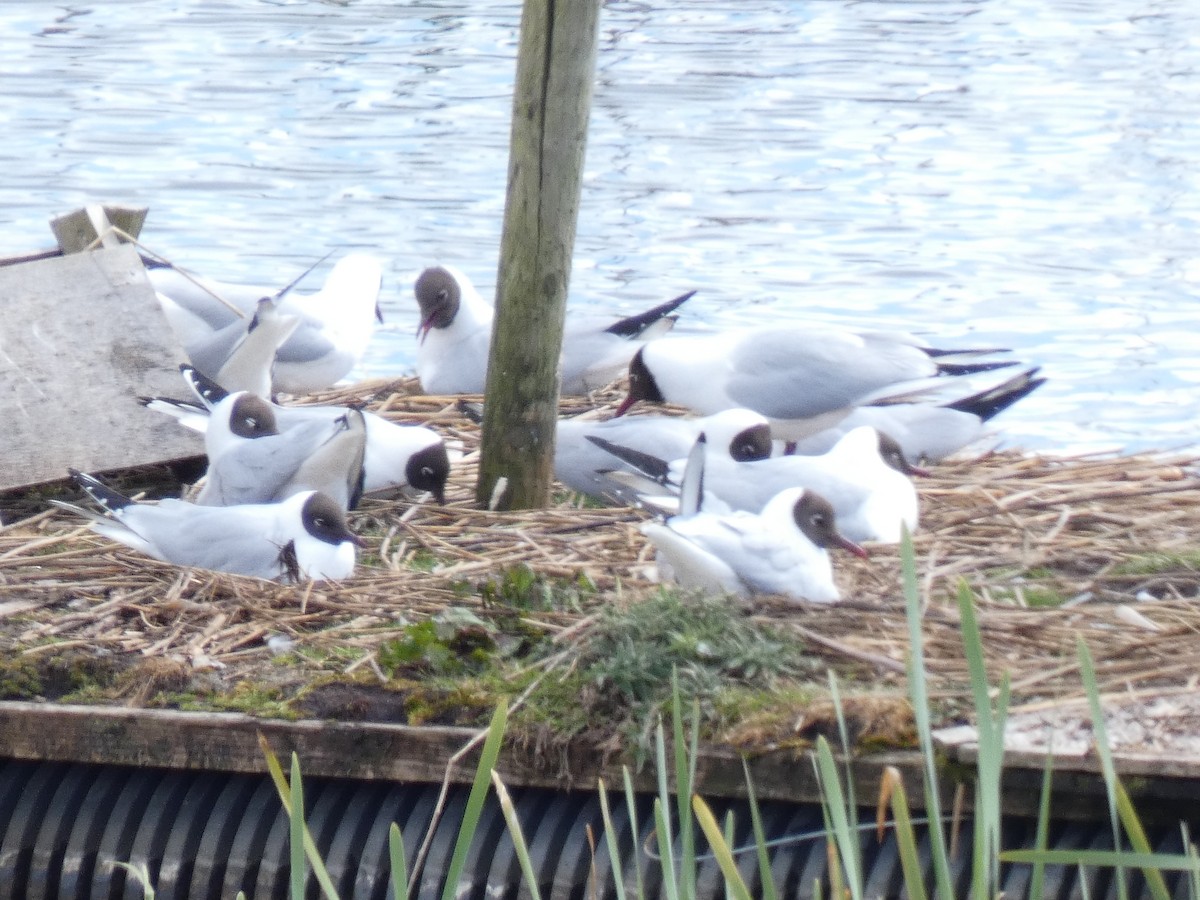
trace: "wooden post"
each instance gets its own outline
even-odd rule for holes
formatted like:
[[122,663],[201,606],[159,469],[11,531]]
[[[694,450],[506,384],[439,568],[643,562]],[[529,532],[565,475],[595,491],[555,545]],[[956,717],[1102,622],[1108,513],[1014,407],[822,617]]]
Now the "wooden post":
[[496,306],[486,391],[477,500],[483,505],[505,509],[542,507],[549,503],[559,391],[558,365],[575,234],[595,66],[600,0],[525,0],[521,25],[511,137],[508,185],[497,282]]
[[111,228],[115,226],[131,237],[138,237],[149,208],[114,205],[104,205],[94,204],[52,219],[50,225],[64,254],[80,252],[97,247],[112,248],[124,241]]

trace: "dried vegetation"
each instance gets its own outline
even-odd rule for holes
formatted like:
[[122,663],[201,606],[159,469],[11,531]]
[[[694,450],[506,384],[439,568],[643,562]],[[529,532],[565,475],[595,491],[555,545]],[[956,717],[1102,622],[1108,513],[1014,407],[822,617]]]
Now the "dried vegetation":
[[[31,494],[0,500],[0,644],[7,662],[0,672],[0,697],[46,696],[114,703],[236,708],[267,714],[475,723],[487,715],[489,691],[508,690],[530,706],[537,695],[562,692],[560,721],[526,724],[536,741],[557,730],[614,741],[598,713],[624,714],[603,691],[614,670],[584,675],[586,655],[658,678],[651,664],[668,660],[683,668],[713,652],[701,626],[670,625],[679,612],[646,577],[652,559],[637,527],[648,515],[637,509],[592,508],[570,495],[550,510],[519,513],[481,512],[473,504],[477,427],[461,414],[455,398],[422,396],[411,380],[369,382],[313,398],[312,402],[362,402],[397,421],[429,424],[464,448],[443,507],[406,500],[368,500],[353,521],[372,543],[358,575],[345,583],[286,586],[161,564],[113,544]],[[1081,634],[1093,650],[1103,692],[1172,692],[1191,686],[1200,667],[1200,513],[1193,459],[1154,456],[1045,458],[1001,451],[944,463],[920,485],[924,520],[914,543],[928,601],[924,628],[931,687],[944,721],[967,708],[968,681],[953,598],[963,584],[975,593],[990,667],[1012,673],[1015,706],[1031,708],[1079,695],[1074,641]],[[820,729],[825,670],[832,667],[871,724],[863,739],[890,744],[907,740],[907,716],[900,714],[907,646],[897,549],[875,546],[867,562],[839,554],[835,564],[846,601],[833,607],[766,601],[724,615],[758,630],[720,662],[737,684],[727,689],[705,688],[712,727],[729,740],[759,746],[791,742]],[[649,598],[665,604],[659,625],[631,614]],[[655,627],[669,632],[670,645],[625,646]],[[287,653],[267,646],[272,635],[294,643]],[[132,474],[126,483],[155,491],[153,480]],[[161,494],[179,488],[156,473]],[[114,673],[97,676],[95,660],[105,660]],[[862,698],[896,698],[888,710]],[[49,662],[68,676],[48,679]]]

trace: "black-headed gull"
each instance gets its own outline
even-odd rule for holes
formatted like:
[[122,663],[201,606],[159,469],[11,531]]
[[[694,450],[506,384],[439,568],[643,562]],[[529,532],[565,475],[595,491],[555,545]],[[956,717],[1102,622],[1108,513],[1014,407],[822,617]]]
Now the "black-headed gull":
[[1000,351],[986,350],[944,351],[926,347],[913,336],[899,333],[857,332],[827,327],[808,327],[783,324],[699,335],[671,336],[639,346],[629,365],[629,393],[615,415],[623,415],[637,400],[675,402],[703,415],[734,407],[750,408],[768,417],[776,437],[795,441],[835,424],[855,407],[928,389],[935,376],[967,374],[1014,364],[1010,362],[974,361],[976,357]]
[[843,436],[854,428],[867,424],[895,439],[908,461],[938,462],[986,435],[985,423],[1040,386],[1047,379],[1037,376],[1039,369],[1035,367],[1023,371],[996,385],[955,400],[936,404],[923,402],[858,407],[835,425],[796,443],[790,451],[801,454],[817,454],[826,452]]
[[841,598],[833,577],[828,549],[836,546],[862,557],[866,552],[840,533],[830,504],[809,489],[793,488],[778,493],[759,514],[742,511],[722,514],[700,511],[691,515],[674,516],[661,523],[646,523],[641,530],[659,551],[660,571],[666,569],[680,586],[716,593],[729,593],[744,597],[751,594],[780,594],[793,599],[832,604]]
[[[918,495],[909,475],[924,473],[907,462],[896,443],[870,426],[861,426],[844,435],[826,454],[810,456],[784,456],[744,461],[733,459],[721,446],[707,443],[703,471],[703,505],[711,511],[740,510],[759,512],[783,489],[805,486],[832,504],[840,532],[853,541],[899,543],[904,525],[911,532],[917,529],[919,513]],[[687,458],[674,461],[649,460],[616,446],[604,445],[611,453],[641,468],[652,480],[677,494],[690,466]],[[657,502],[652,495],[646,497],[648,502]]]
[[271,404],[256,395],[236,391],[214,405],[205,434],[205,447],[209,462],[202,486],[196,498],[197,505],[224,506],[279,502],[299,492],[317,490],[333,499],[344,510],[352,507],[361,495],[363,459],[367,432],[361,411],[350,410],[333,422],[313,418],[281,434]]
[[[300,324],[277,351],[273,376],[273,391],[301,395],[326,388],[346,377],[361,358],[371,338],[379,312],[378,301],[383,269],[378,259],[365,253],[350,253],[336,262],[319,291],[305,295],[289,290],[278,300],[281,314],[299,316]],[[237,285],[189,277],[171,267],[150,266],[146,271],[167,317],[190,358],[193,352],[215,354],[215,334],[235,325],[227,337],[237,338],[239,313],[249,319],[260,299],[282,293],[273,288]],[[211,374],[214,368],[209,360],[201,370]]]
[[51,503],[92,520],[93,530],[156,559],[184,566],[283,581],[344,579],[354,573],[356,549],[365,543],[350,531],[342,511],[332,499],[315,491],[297,494],[280,503],[208,508],[172,498],[154,503],[135,502],[89,475],[72,470],[72,478],[107,512],[106,516],[59,500]]
[[192,346],[188,351],[189,358],[197,369],[229,392],[246,391],[265,397],[271,396],[273,391],[273,371],[278,350],[291,336],[302,322],[300,316],[283,314],[279,308],[279,301],[272,297],[264,297],[258,301],[254,314],[250,319],[239,319]]
[[[429,491],[440,505],[445,503],[445,487],[451,470],[451,461],[444,439],[432,429],[421,425],[396,423],[365,410],[366,444],[363,463],[363,494],[385,494],[398,490]],[[145,407],[173,416],[183,425],[201,433],[207,431],[212,406],[228,395],[223,389],[199,375],[192,367],[183,366],[184,376],[198,398],[197,403],[162,397],[143,397],[138,399]],[[278,432],[285,433],[314,420],[332,424],[347,413],[348,408],[337,406],[286,406],[269,403]]]
[[[449,265],[426,268],[418,277],[413,288],[420,310],[418,334],[417,370],[423,391],[430,394],[482,393],[485,389],[494,308],[483,299],[465,274]],[[671,313],[695,292],[690,292],[643,313],[616,321],[593,315],[568,315],[564,328],[561,362],[561,392],[565,395],[582,395],[607,385],[624,371],[636,349],[644,342],[665,333],[675,323]]]
[[635,503],[637,492],[613,476],[615,469],[634,470],[632,465],[614,456],[591,439],[596,438],[664,461],[685,458],[701,433],[708,434],[708,443],[724,448],[731,458],[742,460],[765,458],[772,453],[771,433],[766,418],[750,410],[732,409],[704,417],[677,417],[654,415],[636,415],[600,421],[577,418],[560,420],[557,425],[554,467],[555,477],[569,488],[609,502]]

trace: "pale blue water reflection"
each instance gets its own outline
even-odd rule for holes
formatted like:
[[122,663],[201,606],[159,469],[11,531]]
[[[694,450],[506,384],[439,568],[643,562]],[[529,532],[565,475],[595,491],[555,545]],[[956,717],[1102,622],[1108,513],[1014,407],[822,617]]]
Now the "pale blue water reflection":
[[[1000,420],[1011,442],[1038,449],[1195,445],[1200,417],[1195,241],[1200,205],[1200,6],[1173,3],[920,0],[905,2],[665,0],[606,3],[571,302],[628,311],[697,286],[686,320],[704,327],[802,317],[928,330],[954,341],[1007,345],[1044,367],[1052,382]],[[459,264],[490,292],[499,238],[519,3],[136,0],[57,7],[30,0],[0,3],[0,253],[42,246],[48,215],[97,199],[150,204],[146,242],[180,262],[224,277],[283,281],[335,246],[371,249],[388,259],[387,329],[360,374],[410,371],[415,320],[409,288],[414,271],[435,260]]]

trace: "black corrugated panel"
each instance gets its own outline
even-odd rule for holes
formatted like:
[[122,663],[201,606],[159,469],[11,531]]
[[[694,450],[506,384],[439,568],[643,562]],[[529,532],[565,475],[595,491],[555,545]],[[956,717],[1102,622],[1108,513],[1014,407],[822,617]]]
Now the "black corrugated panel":
[[[288,823],[267,776],[0,760],[0,898],[142,898],[141,886],[111,861],[146,864],[161,900],[231,900],[240,889],[252,900],[287,897]],[[439,797],[439,785],[312,778],[304,780],[309,826],[343,898],[382,900],[389,897],[388,828],[395,821],[403,834],[411,867]],[[611,861],[596,793],[516,788],[512,792],[543,898],[616,898]],[[798,899],[827,894],[825,842],[811,836],[823,827],[819,807],[766,802],[760,806],[771,848],[771,871],[781,897]],[[512,841],[494,798],[488,799],[457,895],[464,900],[502,900],[527,896]],[[632,833],[623,793],[609,796],[626,891],[636,891],[639,869],[647,898],[660,897],[662,880],[652,836],[652,797],[636,797],[637,834]],[[453,787],[418,881],[418,897],[440,897],[468,788]],[[869,897],[904,897],[903,880],[895,841],[876,842],[873,829],[863,829],[861,845]],[[1116,885],[1110,871],[1048,866],[1043,896],[1052,900],[1117,898]],[[1101,824],[1060,823],[1051,830],[1051,847],[1108,849],[1112,844],[1111,828]],[[732,811],[737,845],[752,845],[751,819],[745,803],[718,799],[711,805],[720,822]],[[697,897],[724,899],[724,884],[715,861],[706,857],[697,872]],[[1031,821],[1006,821],[1004,845],[1031,846],[1034,832]],[[1007,896],[1026,896],[1029,869],[1014,865],[1003,872]],[[754,896],[761,892],[756,854],[747,851],[737,862]],[[1172,827],[1150,835],[1160,852],[1182,852],[1180,832]],[[967,896],[966,846],[953,872],[961,896]],[[1140,876],[1131,877],[1131,898],[1148,896]],[[1176,897],[1187,896],[1183,878],[1174,877]],[[928,868],[930,846],[926,835],[919,849]],[[310,876],[309,897],[319,896]]]

